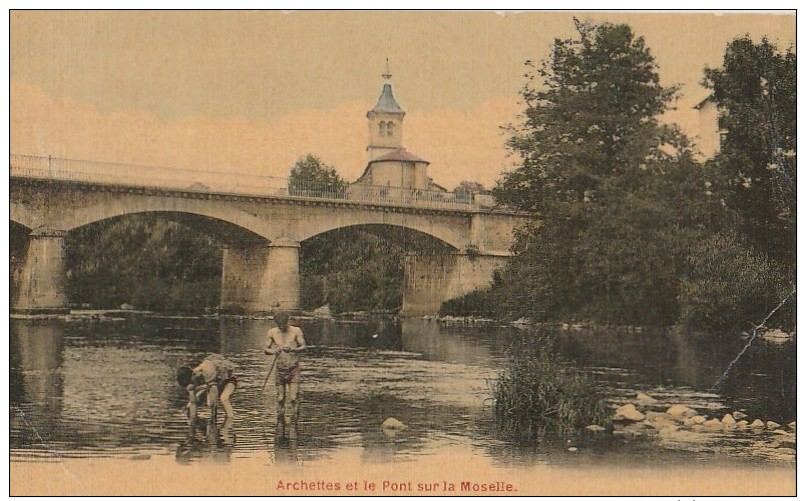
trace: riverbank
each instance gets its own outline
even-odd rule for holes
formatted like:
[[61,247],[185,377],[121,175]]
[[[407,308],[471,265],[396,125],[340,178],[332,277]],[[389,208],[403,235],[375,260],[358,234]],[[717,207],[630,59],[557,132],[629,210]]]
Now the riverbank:
[[[119,321],[129,318],[146,317],[169,319],[231,319],[239,321],[273,319],[273,314],[267,312],[248,314],[213,312],[161,312],[124,307],[117,309],[72,309],[65,313],[11,313],[9,318],[25,320],[42,320],[55,319],[71,322],[96,322]],[[449,326],[470,326],[503,325],[511,326],[519,329],[546,328],[562,331],[575,331],[605,329],[626,332],[641,332],[661,329],[679,329],[679,327],[656,328],[652,329],[639,326],[599,326],[591,324],[562,322],[550,323],[536,323],[524,318],[505,322],[488,318],[474,316],[426,315],[416,318]],[[332,313],[329,308],[322,307],[315,310],[297,312],[293,317],[301,319],[321,319],[341,321],[362,321],[379,318],[399,321],[405,319],[394,311],[363,311]],[[766,342],[782,344],[796,340],[796,331],[786,332],[779,329],[764,329],[759,329],[758,338]],[[752,335],[744,332],[737,332],[738,337],[747,338]]]
[[[65,312],[27,313],[12,312],[9,318],[24,320],[42,320],[55,319],[67,321],[120,321],[128,318],[147,317],[166,319],[216,319],[257,320],[272,319],[275,314],[267,312],[259,312],[251,314],[244,314],[213,312],[170,312],[145,310],[130,308],[120,308],[116,309],[71,309]],[[321,308],[313,311],[301,311],[294,314],[294,318],[311,319],[364,320],[378,318],[397,318],[396,312],[386,311],[360,311],[335,314]]]
[[301,463],[274,463],[270,453],[239,458],[230,463],[202,462],[185,465],[176,463],[172,456],[140,456],[130,459],[108,458],[70,459],[49,463],[10,463],[10,495],[15,496],[73,496],[128,495],[132,496],[261,495],[365,495],[369,496],[432,495],[446,496],[450,495],[581,496],[793,496],[796,492],[796,469],[790,465],[750,465],[720,464],[664,465],[651,467],[589,464],[583,469],[542,465],[523,467],[502,467],[467,450],[457,449],[419,458],[416,462],[384,464],[366,463],[356,454],[342,453],[321,461]]

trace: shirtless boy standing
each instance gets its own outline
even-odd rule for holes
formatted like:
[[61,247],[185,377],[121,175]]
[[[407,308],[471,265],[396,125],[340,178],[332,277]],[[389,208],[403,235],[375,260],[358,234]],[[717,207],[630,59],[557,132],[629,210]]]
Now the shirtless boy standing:
[[278,422],[285,422],[285,404],[287,395],[291,408],[291,422],[295,424],[298,416],[298,401],[300,374],[300,363],[298,353],[306,349],[306,345],[302,330],[298,327],[289,325],[289,315],[285,313],[277,313],[274,319],[277,326],[269,330],[267,334],[269,341],[264,353],[268,355],[276,355],[276,383],[278,406]]

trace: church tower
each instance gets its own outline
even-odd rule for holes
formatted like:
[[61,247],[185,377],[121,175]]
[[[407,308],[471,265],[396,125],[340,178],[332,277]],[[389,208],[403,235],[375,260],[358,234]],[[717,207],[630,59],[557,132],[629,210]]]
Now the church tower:
[[402,124],[405,113],[394,98],[390,81],[391,77],[387,59],[386,72],[382,75],[385,80],[381,94],[375,107],[367,113],[369,132],[369,141],[366,149],[368,157],[366,169],[356,182],[351,185],[351,196],[377,196],[377,192],[371,190],[365,192],[367,186],[397,188],[398,190],[384,191],[385,200],[401,199],[411,196],[418,190],[445,190],[435,186],[427,175],[427,169],[429,162],[407,151],[402,145]]
[[386,71],[382,76],[384,80],[383,88],[378,101],[374,108],[367,113],[369,132],[369,139],[367,148],[368,162],[375,160],[402,147],[402,124],[405,112],[395,100],[392,90],[388,59],[386,59]]

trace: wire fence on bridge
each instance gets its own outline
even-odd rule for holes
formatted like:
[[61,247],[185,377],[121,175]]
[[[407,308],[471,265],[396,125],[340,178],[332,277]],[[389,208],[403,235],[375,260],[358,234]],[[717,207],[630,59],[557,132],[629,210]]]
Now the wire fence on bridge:
[[293,180],[289,178],[135,165],[14,154],[10,154],[10,177],[73,182],[112,186],[121,186],[198,193],[275,198],[290,198],[332,200],[432,208],[443,208],[459,210],[491,205],[490,197],[433,190],[420,190],[389,186],[382,186],[356,183],[337,186],[331,184]]

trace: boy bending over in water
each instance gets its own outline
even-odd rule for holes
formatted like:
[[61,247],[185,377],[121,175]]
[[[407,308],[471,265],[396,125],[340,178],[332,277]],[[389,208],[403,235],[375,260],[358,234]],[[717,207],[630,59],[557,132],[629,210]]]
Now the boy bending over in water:
[[228,420],[232,418],[234,414],[232,406],[229,400],[237,386],[237,379],[234,375],[235,364],[219,354],[211,354],[193,369],[188,366],[181,367],[177,373],[177,381],[188,393],[188,423],[193,423],[196,417],[198,405],[204,400],[211,409],[211,418],[214,423],[217,416],[217,406],[219,399],[224,409]]

